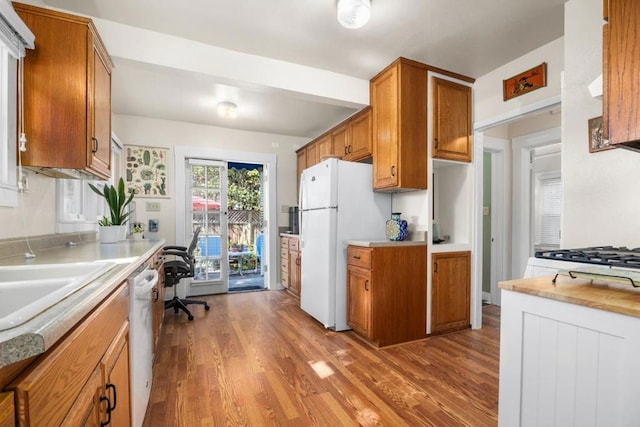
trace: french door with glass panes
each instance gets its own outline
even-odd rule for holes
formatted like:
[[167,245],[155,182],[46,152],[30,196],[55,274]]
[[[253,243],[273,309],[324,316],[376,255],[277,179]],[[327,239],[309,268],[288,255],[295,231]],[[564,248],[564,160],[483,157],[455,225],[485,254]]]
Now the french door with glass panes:
[[227,200],[227,167],[226,162],[191,158],[186,160],[186,173],[187,193],[192,197],[185,197],[186,202],[185,241],[190,242],[196,228],[201,227],[197,245],[194,251],[194,255],[196,260],[194,277],[187,291],[187,295],[204,295],[220,293],[226,293],[228,289]]

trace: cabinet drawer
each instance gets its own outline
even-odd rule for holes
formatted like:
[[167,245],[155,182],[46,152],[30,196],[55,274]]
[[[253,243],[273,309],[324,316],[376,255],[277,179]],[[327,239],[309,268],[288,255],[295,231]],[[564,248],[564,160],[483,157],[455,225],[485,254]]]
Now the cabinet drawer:
[[287,265],[288,267],[288,259],[289,253],[288,249],[281,248],[280,253],[281,265],[283,266]]
[[289,244],[289,249],[295,251],[299,251],[299,240],[295,238],[291,238]]
[[281,237],[280,246],[283,250],[284,249],[288,250],[289,246],[289,238],[283,237],[282,239]]
[[347,264],[367,269],[371,269],[371,255],[372,251],[370,248],[366,248],[351,246],[349,246],[347,250]]
[[109,346],[128,317],[129,307],[129,290],[126,281],[92,312],[86,319],[82,321],[64,338],[30,367],[26,373],[8,387],[15,391],[17,411],[20,425],[59,425],[83,389],[86,382],[100,361]]

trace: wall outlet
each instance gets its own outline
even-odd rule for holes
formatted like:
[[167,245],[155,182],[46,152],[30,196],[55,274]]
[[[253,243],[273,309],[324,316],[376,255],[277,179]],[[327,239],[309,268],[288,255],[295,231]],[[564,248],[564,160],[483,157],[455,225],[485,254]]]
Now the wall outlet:
[[490,215],[490,207],[488,206],[483,206],[483,216],[486,216]]
[[146,211],[149,212],[155,212],[160,211],[160,203],[158,202],[146,202],[145,205]]
[[21,178],[17,181],[18,190],[22,192],[26,192],[28,189],[28,175],[25,171],[21,173]]

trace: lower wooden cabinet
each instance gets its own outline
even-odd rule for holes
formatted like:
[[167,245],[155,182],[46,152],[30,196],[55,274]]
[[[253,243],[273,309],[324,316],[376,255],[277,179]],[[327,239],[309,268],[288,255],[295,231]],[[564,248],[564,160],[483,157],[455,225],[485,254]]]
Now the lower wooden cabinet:
[[299,247],[299,238],[289,238],[289,290],[296,295],[299,296],[301,291],[301,257]]
[[301,254],[299,248],[299,239],[296,237],[283,237],[281,239],[280,253],[281,267],[281,282],[283,287],[297,296],[300,296],[301,284]]
[[435,334],[468,328],[470,324],[470,271],[471,253],[468,251],[458,252],[432,253],[431,332]]
[[154,346],[154,352],[157,348],[158,342],[162,325],[163,323],[165,311],[164,302],[164,296],[165,292],[164,285],[164,271],[163,266],[164,258],[161,248],[151,259],[151,264],[154,269],[158,271],[158,283],[152,290],[152,322]]
[[363,247],[350,245],[347,249],[347,323],[352,329],[379,347],[426,338],[426,289],[427,281],[426,246],[399,246]]
[[51,349],[39,357],[6,388],[15,394],[16,418],[17,424],[21,426],[85,425],[99,425],[111,416],[113,426],[130,424],[128,335],[129,291],[127,282],[123,282],[113,293]]

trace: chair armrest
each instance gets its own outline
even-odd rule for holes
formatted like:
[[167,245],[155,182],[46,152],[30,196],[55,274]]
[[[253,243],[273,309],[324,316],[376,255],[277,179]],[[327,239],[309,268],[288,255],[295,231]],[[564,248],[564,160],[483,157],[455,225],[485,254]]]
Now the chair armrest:
[[163,250],[177,250],[181,251],[186,252],[188,248],[184,246],[167,246],[163,247]]

